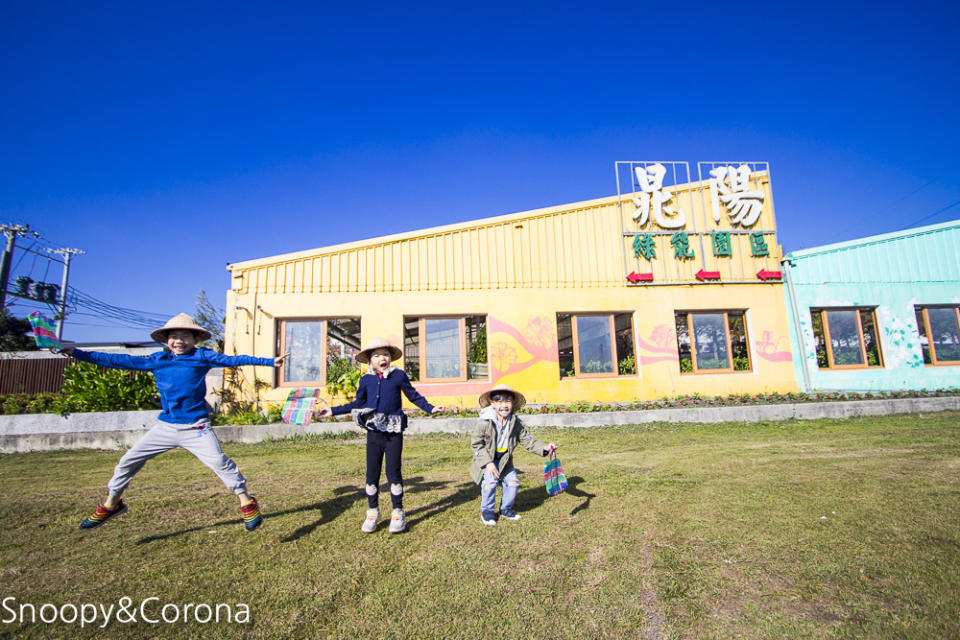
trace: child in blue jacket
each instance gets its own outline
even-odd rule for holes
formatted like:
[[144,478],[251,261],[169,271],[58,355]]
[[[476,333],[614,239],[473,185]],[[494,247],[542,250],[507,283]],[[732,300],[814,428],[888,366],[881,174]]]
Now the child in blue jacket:
[[195,346],[212,335],[186,314],[179,314],[150,334],[154,341],[166,343],[168,350],[154,353],[147,357],[84,351],[77,348],[67,347],[60,352],[81,361],[112,368],[152,371],[163,406],[158,421],[135,445],[122,456],[108,485],[108,495],[92,515],[81,521],[80,529],[91,529],[126,511],[127,507],[121,496],[131,480],[149,459],[178,446],[188,450],[217,474],[227,487],[239,497],[245,527],[249,532],[260,526],[262,519],[256,498],[248,494],[245,479],[233,461],[224,454],[210,423],[209,411],[205,399],[206,392],[205,375],[211,368],[253,365],[278,367],[289,354],[274,358],[261,358],[249,356],[228,356]]
[[402,503],[403,487],[401,464],[403,433],[407,425],[407,418],[402,409],[401,391],[413,403],[428,414],[442,412],[444,407],[431,405],[412,385],[405,371],[398,367],[391,366],[391,362],[401,357],[402,351],[382,338],[375,338],[355,357],[358,362],[369,365],[368,372],[361,377],[354,401],[340,406],[321,408],[317,414],[321,417],[350,413],[360,426],[367,430],[366,456],[366,492],[368,500],[368,508],[361,530],[366,533],[374,533],[380,515],[378,505],[380,476],[384,457],[386,461],[386,474],[389,482],[393,509],[389,529],[392,534],[405,531],[406,521]]

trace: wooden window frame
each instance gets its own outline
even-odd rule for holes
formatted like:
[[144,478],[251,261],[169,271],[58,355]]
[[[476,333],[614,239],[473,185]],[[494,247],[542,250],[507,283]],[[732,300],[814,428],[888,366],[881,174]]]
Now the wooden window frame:
[[[735,309],[716,309],[714,310],[679,310],[674,313],[685,314],[688,334],[690,342],[690,353],[692,369],[689,373],[681,371],[680,375],[689,376],[689,375],[746,374],[753,373],[753,366],[747,322],[747,311]],[[691,316],[696,314],[702,315],[711,314],[723,314],[725,340],[730,367],[722,369],[699,369],[697,362],[696,339]],[[738,371],[734,367],[734,358],[729,317],[731,313],[742,315],[743,321],[744,340],[747,346],[747,355],[748,369]]]
[[955,360],[939,362],[935,352],[935,345],[933,339],[930,321],[928,314],[928,309],[953,309],[960,326],[960,305],[940,304],[932,304],[928,305],[915,305],[915,310],[921,311],[924,326],[919,328],[927,339],[931,363],[925,363],[925,366],[935,366],[939,367],[954,366],[960,366],[960,361]]
[[[558,312],[558,315],[569,315],[571,324],[571,331],[573,352],[574,372],[573,376],[560,376],[565,380],[573,379],[616,378],[622,377],[626,378],[639,376],[639,362],[637,358],[636,335],[634,323],[634,312],[617,311],[615,312],[587,312],[583,313],[571,312]],[[613,372],[587,373],[581,372],[581,362],[579,350],[577,319],[581,317],[607,317],[609,322],[610,350],[613,366]],[[621,314],[626,314],[630,316],[630,324],[631,338],[633,342],[633,352],[635,360],[635,373],[619,375],[619,364],[616,341],[616,326],[615,317]]]
[[[433,315],[431,316],[416,316],[418,321],[419,341],[418,349],[419,367],[420,373],[418,383],[425,383],[467,382],[468,378],[466,336],[466,315]],[[427,378],[426,335],[426,320],[458,320],[458,335],[460,367],[461,375],[457,377],[441,378]]]
[[[880,343],[880,335],[876,314],[876,307],[870,307],[856,306],[854,307],[823,307],[811,308],[811,315],[815,313],[820,314],[821,325],[824,335],[824,344],[827,356],[827,370],[850,370],[881,369],[885,368],[883,353]],[[831,311],[854,311],[855,315],[861,356],[863,364],[840,365],[834,362],[829,323],[827,315]],[[877,345],[878,365],[869,365],[861,315],[862,311],[869,311],[872,317]]]
[[275,388],[296,388],[323,387],[327,386],[326,377],[327,362],[328,328],[330,320],[351,319],[359,321],[362,319],[358,316],[327,316],[317,317],[310,316],[306,317],[286,317],[277,319],[277,354],[286,353],[286,333],[285,329],[288,322],[322,322],[321,338],[320,379],[315,381],[308,381],[284,382],[287,363],[286,359],[275,371]]

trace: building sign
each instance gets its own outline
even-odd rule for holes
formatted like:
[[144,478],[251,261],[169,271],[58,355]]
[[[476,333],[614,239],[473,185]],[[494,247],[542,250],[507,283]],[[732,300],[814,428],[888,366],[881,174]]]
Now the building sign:
[[682,228],[685,224],[684,211],[666,205],[673,199],[673,195],[663,190],[663,185],[666,169],[662,163],[656,163],[648,167],[640,166],[634,167],[636,182],[640,189],[639,194],[632,199],[636,209],[633,216],[640,226],[646,225],[652,207],[655,223],[663,229]]
[[647,286],[662,284],[696,284],[705,282],[750,283],[778,282],[771,274],[779,272],[775,226],[770,189],[769,165],[764,162],[697,162],[698,179],[692,181],[688,163],[671,161],[616,162],[618,200],[624,241],[625,277],[630,285]]
[[760,217],[764,199],[763,193],[758,190],[750,190],[750,167],[742,163],[739,167],[727,166],[716,167],[708,172],[713,178],[709,181],[713,215],[715,222],[719,223],[722,217],[721,202],[726,209],[732,225],[738,225],[744,228],[748,228],[754,225]]

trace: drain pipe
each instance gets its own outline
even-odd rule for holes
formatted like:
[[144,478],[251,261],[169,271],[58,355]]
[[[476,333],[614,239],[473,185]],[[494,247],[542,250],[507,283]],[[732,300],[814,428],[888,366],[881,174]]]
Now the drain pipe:
[[794,327],[796,342],[801,360],[801,366],[803,381],[803,392],[808,394],[811,388],[811,383],[808,369],[804,342],[800,322],[800,316],[797,304],[794,286],[792,281],[791,268],[794,265],[789,254],[780,261],[784,268],[787,291],[794,322]]

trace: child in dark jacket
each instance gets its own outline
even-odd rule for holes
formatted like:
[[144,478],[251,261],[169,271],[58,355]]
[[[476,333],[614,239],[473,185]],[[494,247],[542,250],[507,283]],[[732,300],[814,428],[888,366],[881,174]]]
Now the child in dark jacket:
[[262,519],[256,498],[247,494],[246,481],[234,462],[224,454],[212,428],[205,398],[206,392],[205,375],[211,368],[253,365],[278,367],[289,354],[274,358],[261,358],[249,356],[229,356],[195,346],[212,335],[186,314],[179,314],[150,334],[155,341],[166,343],[168,349],[145,357],[85,351],[70,346],[60,352],[81,361],[112,368],[151,371],[154,375],[162,406],[158,421],[137,443],[122,456],[108,485],[108,495],[92,515],[81,521],[80,529],[91,529],[126,511],[127,507],[121,496],[131,480],[149,459],[178,446],[188,450],[215,472],[228,488],[238,496],[245,527],[249,532],[260,526]]
[[393,509],[389,529],[392,534],[406,530],[406,520],[403,508],[403,484],[401,468],[403,433],[407,426],[407,418],[402,409],[401,391],[414,404],[427,413],[443,412],[444,407],[431,405],[413,386],[404,370],[390,364],[401,357],[402,351],[382,338],[375,338],[355,357],[358,362],[369,365],[367,374],[362,375],[354,402],[334,407],[324,407],[317,412],[320,417],[350,413],[358,424],[367,430],[366,455],[366,493],[368,500],[368,508],[361,530],[366,533],[374,533],[380,515],[378,506],[380,477],[384,458],[386,459],[386,475],[389,482]]

